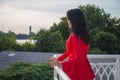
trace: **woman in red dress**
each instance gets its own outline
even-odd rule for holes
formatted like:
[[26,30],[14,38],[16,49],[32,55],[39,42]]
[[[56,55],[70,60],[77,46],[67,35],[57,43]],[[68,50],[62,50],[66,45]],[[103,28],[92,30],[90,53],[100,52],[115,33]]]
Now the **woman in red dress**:
[[[94,72],[93,72],[88,60],[87,55],[89,50],[90,44],[90,40],[86,25],[85,18],[83,12],[79,9],[72,9],[67,12],[67,19],[68,25],[71,31],[71,33],[66,43],[66,50],[60,57],[56,58],[50,58],[50,66],[54,68],[56,66],[62,67],[63,71],[69,76],[71,80],[94,80],[95,74],[94,76]],[[62,61],[65,59],[68,58],[68,60],[66,61]]]

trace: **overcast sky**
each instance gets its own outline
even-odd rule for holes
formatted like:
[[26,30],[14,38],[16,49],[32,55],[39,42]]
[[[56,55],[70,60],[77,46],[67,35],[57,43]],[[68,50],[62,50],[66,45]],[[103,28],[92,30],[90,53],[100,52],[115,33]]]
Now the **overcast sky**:
[[10,30],[18,34],[19,33],[29,33],[29,26],[32,26],[32,31],[36,33],[36,32],[40,30],[40,28],[50,28],[54,22],[57,23],[59,22],[61,17],[66,16],[66,11],[72,8],[77,8],[79,5],[94,4],[100,8],[104,9],[106,13],[110,13],[112,17],[119,17],[120,19],[120,0],[0,0],[0,30],[5,31],[3,32],[8,32]]

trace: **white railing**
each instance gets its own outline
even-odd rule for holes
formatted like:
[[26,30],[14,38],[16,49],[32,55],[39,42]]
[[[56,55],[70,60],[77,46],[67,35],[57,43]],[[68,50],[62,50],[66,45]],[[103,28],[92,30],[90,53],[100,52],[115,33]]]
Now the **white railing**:
[[[96,75],[95,80],[120,80],[120,55],[88,55],[89,60],[93,70],[95,74]],[[63,70],[59,68],[58,70],[58,68],[54,68],[54,80],[70,80],[68,76],[62,71]],[[57,56],[59,56],[58,54]]]
[[[70,79],[64,72],[60,67],[56,66],[54,68],[54,80],[70,80]],[[57,57],[57,55],[52,56],[55,57]]]
[[[57,66],[54,68],[54,80],[64,80],[70,80],[70,78],[66,75],[62,69]],[[58,76],[59,74],[59,79],[58,78]],[[57,75],[57,74],[58,74],[58,75]]]

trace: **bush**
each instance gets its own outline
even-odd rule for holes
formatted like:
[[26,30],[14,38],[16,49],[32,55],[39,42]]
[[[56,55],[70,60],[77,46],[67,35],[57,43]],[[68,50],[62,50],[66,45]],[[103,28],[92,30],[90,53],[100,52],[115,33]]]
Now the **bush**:
[[100,49],[94,48],[96,49],[92,49],[88,52],[91,54],[106,54],[106,52],[100,50]]
[[28,63],[20,62],[16,62],[18,63],[11,64],[10,67],[5,69],[0,72],[0,80],[53,80],[53,72],[52,68],[49,67],[47,63],[36,64]]
[[21,50],[24,51],[34,51],[35,47],[35,45],[30,43],[31,42],[26,42],[20,46],[22,47]]
[[14,48],[16,44],[16,39],[14,35],[10,34],[6,34],[1,36],[0,37],[0,51],[6,50],[10,51],[14,51]]
[[53,32],[49,32],[51,31],[41,29],[37,34],[35,38],[36,42],[35,44],[36,50],[36,51],[45,52],[63,52],[65,48],[65,43],[62,36],[61,37],[61,33],[59,31]]
[[117,43],[118,45],[118,40],[116,36],[114,34],[102,31],[98,31],[100,32],[97,32],[95,36],[93,37],[94,41],[93,39],[94,43],[91,44],[94,44],[94,47],[99,49],[107,53],[116,53],[118,51],[118,47]]

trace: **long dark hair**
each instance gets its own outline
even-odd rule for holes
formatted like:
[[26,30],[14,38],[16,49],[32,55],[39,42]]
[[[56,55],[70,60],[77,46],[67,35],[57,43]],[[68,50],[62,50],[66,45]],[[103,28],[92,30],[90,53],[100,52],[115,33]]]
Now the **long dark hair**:
[[80,9],[72,9],[67,11],[67,15],[68,21],[69,19],[72,24],[72,31],[77,37],[81,37],[84,41],[86,44],[90,43],[90,39],[87,28],[84,14],[83,13]]

